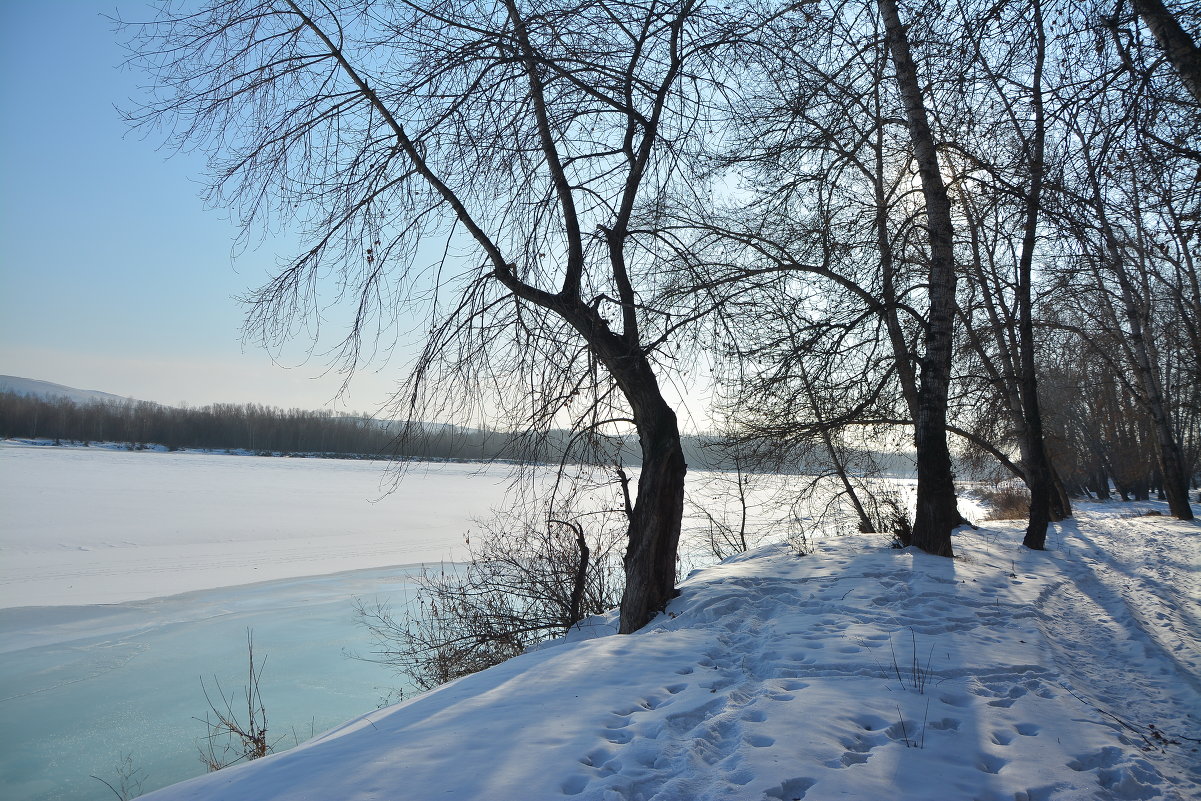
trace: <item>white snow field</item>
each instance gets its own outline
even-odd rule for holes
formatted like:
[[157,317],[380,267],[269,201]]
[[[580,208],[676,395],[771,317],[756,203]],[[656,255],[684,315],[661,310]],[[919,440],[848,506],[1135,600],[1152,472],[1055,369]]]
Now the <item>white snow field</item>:
[[117,603],[203,589],[377,567],[439,561],[463,554],[463,536],[474,518],[484,517],[503,500],[509,473],[503,465],[421,463],[390,492],[392,480],[383,461],[280,458],[18,445],[0,442],[0,607]]
[[1136,513],[1163,511],[1163,504],[1081,504],[1077,519],[1056,527],[1045,553],[1022,549],[1020,523],[994,523],[956,535],[956,560],[884,547],[879,535],[853,535],[819,541],[816,552],[800,557],[786,545],[768,545],[691,576],[666,612],[634,636],[613,635],[612,618],[595,619],[568,638],[389,708],[363,714],[292,750],[185,782],[147,796],[154,801],[362,801],[384,799],[655,801],[824,801],[834,799],[925,801],[1040,801],[1201,798],[1201,525]]

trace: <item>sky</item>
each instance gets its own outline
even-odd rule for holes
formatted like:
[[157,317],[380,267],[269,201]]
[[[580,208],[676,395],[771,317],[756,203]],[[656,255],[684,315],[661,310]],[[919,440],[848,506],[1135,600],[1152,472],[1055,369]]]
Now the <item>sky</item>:
[[[278,263],[296,253],[296,243],[271,237],[235,254],[239,230],[223,209],[208,207],[201,198],[206,172],[203,155],[165,148],[163,137],[132,130],[117,109],[132,109],[153,79],[144,70],[122,66],[127,56],[111,16],[134,21],[154,18],[153,9],[143,0],[43,0],[0,3],[0,292],[0,373],[167,404],[258,403],[280,407],[383,413],[419,342],[383,342],[374,359],[360,366],[343,393],[343,377],[327,355],[338,342],[339,328],[326,324],[316,344],[306,331],[278,353],[242,339],[243,307],[237,298],[262,285]],[[710,429],[703,397],[663,375],[663,390],[676,406],[685,430]]]
[[140,0],[114,3],[110,0],[19,0],[0,5],[0,373],[165,403],[255,402],[284,407],[324,408],[372,412],[385,402],[403,365],[376,362],[353,378],[348,394],[334,402],[342,382],[319,353],[305,360],[311,343],[300,340],[277,358],[241,337],[243,308],[235,298],[258,286],[279,258],[290,255],[289,243],[270,240],[232,259],[237,229],[221,209],[207,208],[200,197],[205,163],[198,154],[171,154],[159,140],[130,130],[117,111],[139,96],[150,76],[121,66],[125,57],[120,35],[104,15],[145,20],[149,6]]

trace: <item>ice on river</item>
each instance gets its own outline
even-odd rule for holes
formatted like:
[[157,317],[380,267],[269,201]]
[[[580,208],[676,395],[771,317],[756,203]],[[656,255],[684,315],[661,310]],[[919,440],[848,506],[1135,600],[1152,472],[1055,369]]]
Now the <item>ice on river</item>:
[[114,782],[116,766],[127,753],[148,775],[142,789],[147,791],[203,772],[196,745],[206,707],[200,679],[240,694],[246,681],[246,630],[253,629],[271,738],[283,746],[376,706],[400,681],[382,666],[348,658],[345,651],[367,652],[370,642],[353,621],[354,598],[405,603],[415,563],[454,559],[463,554],[463,533],[502,499],[510,473],[503,467],[455,464],[421,465],[390,494],[384,463],[4,445],[0,445],[0,714],[0,796],[15,801],[97,801],[113,796],[91,773]]
[[437,561],[462,554],[463,535],[473,518],[486,516],[504,497],[509,472],[502,466],[483,468],[477,464],[422,464],[396,486],[382,461],[265,458],[194,453],[125,452],[92,448],[29,447],[4,443],[0,445],[0,509],[4,509],[0,541],[0,608],[19,606],[82,605],[136,600],[202,589],[392,565]]

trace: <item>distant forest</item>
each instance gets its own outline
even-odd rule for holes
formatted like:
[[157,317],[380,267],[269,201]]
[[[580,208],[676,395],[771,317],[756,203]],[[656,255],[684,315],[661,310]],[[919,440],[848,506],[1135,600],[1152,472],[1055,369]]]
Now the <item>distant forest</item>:
[[[5,438],[37,438],[84,444],[103,442],[124,443],[131,450],[159,444],[169,449],[242,450],[262,455],[301,455],[331,458],[385,458],[484,461],[558,462],[572,445],[570,432],[553,430],[539,435],[513,434],[439,424],[417,424],[374,419],[366,415],[338,415],[326,410],[283,409],[259,404],[214,404],[196,408],[167,406],[138,400],[77,402],[65,397],[44,397],[0,391],[0,434]],[[713,448],[711,439],[685,436],[684,449],[690,465],[700,469],[721,469],[733,467],[728,455]],[[640,450],[635,438],[611,438],[613,456],[627,466],[640,465]],[[572,452],[569,461],[580,461],[586,455]],[[908,465],[902,456],[896,467],[904,471]]]
[[6,392],[0,394],[0,433],[6,438],[38,438],[77,443],[110,442],[124,443],[131,449],[161,444],[169,449],[245,450],[262,455],[297,454],[330,457],[492,460],[497,459],[529,460],[535,453],[512,437],[498,433],[440,425],[411,425],[402,441],[398,436],[405,424],[373,419],[366,415],[339,415],[326,410],[283,409],[259,404],[214,404],[196,408],[166,406],[151,402],[134,400],[79,403],[65,397],[44,397]]

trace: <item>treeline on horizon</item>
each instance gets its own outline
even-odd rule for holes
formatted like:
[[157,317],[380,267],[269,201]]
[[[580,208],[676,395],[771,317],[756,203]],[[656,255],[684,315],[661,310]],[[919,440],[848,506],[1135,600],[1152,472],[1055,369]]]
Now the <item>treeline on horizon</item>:
[[[172,407],[141,400],[76,402],[64,396],[47,397],[0,391],[0,433],[5,439],[28,438],[80,443],[117,442],[133,449],[160,444],[168,449],[243,450],[265,455],[279,454],[355,458],[588,463],[595,449],[574,447],[571,433],[557,429],[531,436],[441,424],[415,424],[375,419],[367,415],[339,415],[326,410],[285,409],[254,403]],[[1117,383],[1082,367],[1089,360],[1078,361],[1074,370],[1066,360],[1049,370],[1047,448],[1066,492],[1077,497],[1109,498],[1113,492],[1125,500],[1144,500],[1164,490],[1154,448],[1151,421],[1122,392]],[[820,474],[830,467],[821,452],[796,448],[770,463],[749,453],[738,443],[711,436],[685,436],[683,447],[689,466],[695,469]],[[862,473],[911,474],[912,454],[861,448],[845,459]],[[974,448],[959,452],[956,466],[962,475],[980,478],[995,476],[995,459],[1005,453],[994,448]],[[1181,438],[1189,455],[1193,485],[1197,483],[1198,416],[1180,412],[1177,419],[1188,421]],[[635,437],[614,437],[609,450],[615,462],[629,466],[640,465],[640,450]]]
[[123,443],[131,450],[159,444],[170,450],[241,450],[263,455],[276,454],[350,458],[455,459],[475,461],[506,460],[528,462],[545,461],[563,451],[545,438],[537,442],[496,432],[437,424],[415,424],[375,419],[365,414],[336,414],[328,410],[285,409],[256,403],[220,403],[197,407],[174,407],[140,400],[77,402],[65,396],[46,397],[9,392],[0,393],[0,432],[6,438],[30,438],[87,444],[105,442]]
[[214,404],[201,407],[173,407],[139,400],[78,402],[63,396],[45,397],[9,392],[0,393],[0,432],[6,438],[35,438],[84,443],[117,442],[131,447],[161,445],[171,450],[188,449],[244,450],[267,453],[301,453],[377,456],[386,455],[391,438],[385,426],[364,416],[340,416],[324,410],[283,409],[257,404]]
[[[573,436],[567,431],[542,432],[535,436],[439,424],[423,424],[374,419],[368,415],[339,415],[327,410],[286,409],[259,404],[218,403],[199,407],[175,407],[139,400],[77,402],[65,396],[46,397],[9,391],[0,392],[0,436],[86,444],[106,442],[123,443],[131,450],[160,445],[170,450],[242,450],[264,455],[301,455],[331,458],[361,458],[536,462],[585,461],[593,451],[573,447]],[[685,437],[684,449],[690,465],[698,469],[732,469],[737,466],[732,456],[712,437]],[[630,467],[641,464],[637,438],[613,438],[611,452],[615,460]],[[892,471],[905,472],[912,468],[907,454],[874,454],[873,461]],[[776,466],[782,471],[808,471],[818,466],[799,463]]]

